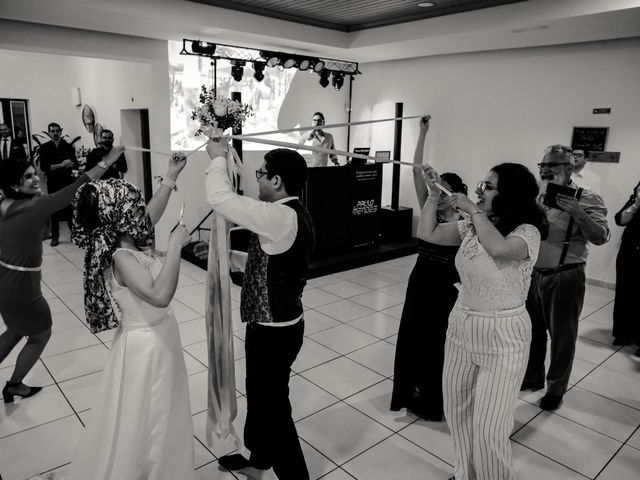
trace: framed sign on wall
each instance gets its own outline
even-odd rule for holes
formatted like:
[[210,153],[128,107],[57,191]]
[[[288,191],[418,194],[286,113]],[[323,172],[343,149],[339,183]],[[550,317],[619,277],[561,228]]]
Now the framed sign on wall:
[[609,128],[607,127],[574,127],[571,144],[572,149],[582,149],[585,153],[592,152],[604,152],[606,148],[606,144]]

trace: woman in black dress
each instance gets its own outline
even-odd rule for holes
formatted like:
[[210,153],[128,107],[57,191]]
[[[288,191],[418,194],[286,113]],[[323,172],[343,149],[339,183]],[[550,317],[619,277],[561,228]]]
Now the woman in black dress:
[[[390,409],[396,411],[403,408],[427,420],[441,421],[443,416],[442,377],[444,358],[444,348],[449,315],[459,292],[453,285],[460,280],[453,261],[459,246],[434,245],[419,238],[419,252],[417,261],[409,279],[397,340],[394,369],[394,384]],[[424,207],[428,192],[422,173],[423,167],[422,163],[425,139],[429,128],[430,116],[420,120],[420,132],[414,156],[414,182],[420,207]],[[458,221],[458,214],[452,209],[448,196],[442,192],[438,204],[438,222]],[[444,172],[441,176],[442,185],[452,192],[467,193],[467,188],[458,175]],[[430,301],[425,303],[425,295],[429,291]]]
[[623,207],[615,216],[615,221],[617,225],[625,227],[616,261],[616,285],[613,318],[613,327],[614,345],[640,345],[640,323],[637,319],[637,315],[630,313],[636,311],[638,306],[637,299],[638,273],[640,269],[640,213],[640,199],[640,183],[634,188],[633,193]]

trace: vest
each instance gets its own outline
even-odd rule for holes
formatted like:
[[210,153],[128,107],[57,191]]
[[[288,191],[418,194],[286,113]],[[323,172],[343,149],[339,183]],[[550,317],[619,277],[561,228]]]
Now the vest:
[[293,209],[297,214],[298,229],[296,237],[290,248],[281,254],[269,255],[261,248],[258,235],[254,233],[251,234],[241,296],[241,318],[243,322],[254,322],[267,323],[292,321],[303,314],[302,293],[304,288],[311,254],[315,241],[315,234],[311,216],[304,206],[295,198],[283,204]]

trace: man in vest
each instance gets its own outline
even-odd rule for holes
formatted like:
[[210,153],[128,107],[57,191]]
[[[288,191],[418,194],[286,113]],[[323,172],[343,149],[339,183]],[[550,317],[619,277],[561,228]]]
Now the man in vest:
[[303,343],[304,331],[302,296],[315,235],[310,215],[299,199],[306,181],[307,166],[303,157],[295,151],[287,149],[276,149],[265,154],[263,165],[255,172],[259,190],[259,200],[236,194],[229,181],[227,170],[227,144],[223,140],[219,143],[210,142],[207,150],[212,160],[207,170],[206,186],[208,202],[216,212],[252,232],[241,295],[241,320],[247,324],[245,342],[247,415],[244,430],[245,446],[252,452],[248,460],[239,454],[222,456],[218,463],[231,471],[249,467],[265,470],[272,467],[279,480],[309,480],[309,475],[291,413],[288,384],[292,365]]
[[[542,161],[538,164],[543,192],[551,183],[575,189],[575,196],[558,193],[554,202],[544,201],[549,225],[549,235],[541,244],[538,259],[534,268],[531,285],[526,305],[532,321],[532,338],[528,366],[521,390],[539,390],[545,387],[545,360],[548,329],[551,339],[550,364],[546,375],[547,391],[540,401],[540,407],[545,410],[555,410],[560,404],[567,388],[575,352],[579,319],[583,304],[585,291],[585,265],[588,254],[588,244],[601,245],[608,241],[610,234],[606,218],[607,210],[601,197],[591,191],[579,188],[571,179],[574,159],[571,148],[563,145],[551,145],[546,151]],[[555,208],[546,205],[555,204]]]

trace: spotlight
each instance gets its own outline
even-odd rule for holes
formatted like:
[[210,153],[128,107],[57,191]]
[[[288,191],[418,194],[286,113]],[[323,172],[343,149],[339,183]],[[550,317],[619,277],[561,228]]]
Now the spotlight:
[[216,48],[216,44],[202,41],[192,41],[192,49],[193,53],[203,55],[207,55],[211,56],[215,54]]
[[272,56],[267,59],[267,65],[270,67],[275,67],[280,64],[280,59],[276,56]]
[[306,58],[302,58],[304,59],[301,59],[298,65],[298,69],[301,71],[305,71],[309,69],[311,66],[311,59]]
[[340,72],[333,72],[332,84],[334,88],[338,91],[342,88],[344,80],[344,73]]
[[278,66],[280,62],[280,58],[278,56],[276,52],[266,51],[262,50],[264,51],[260,51],[260,56],[266,61],[266,65],[270,67],[274,67]]
[[314,65],[313,68],[316,73],[320,73],[324,69],[325,65],[325,62],[319,59],[318,59]]
[[236,82],[240,82],[242,80],[245,61],[241,60],[234,60],[232,61],[231,62],[232,66],[231,70],[231,74],[233,78]]
[[328,70],[322,70],[320,73],[320,78],[319,82],[322,87],[325,88],[329,85],[329,81],[330,71]]
[[289,57],[285,59],[282,65],[286,69],[294,67],[296,65],[297,61],[294,57]]
[[254,78],[259,82],[261,82],[264,78],[264,73],[265,63],[263,62],[255,61],[254,64]]

